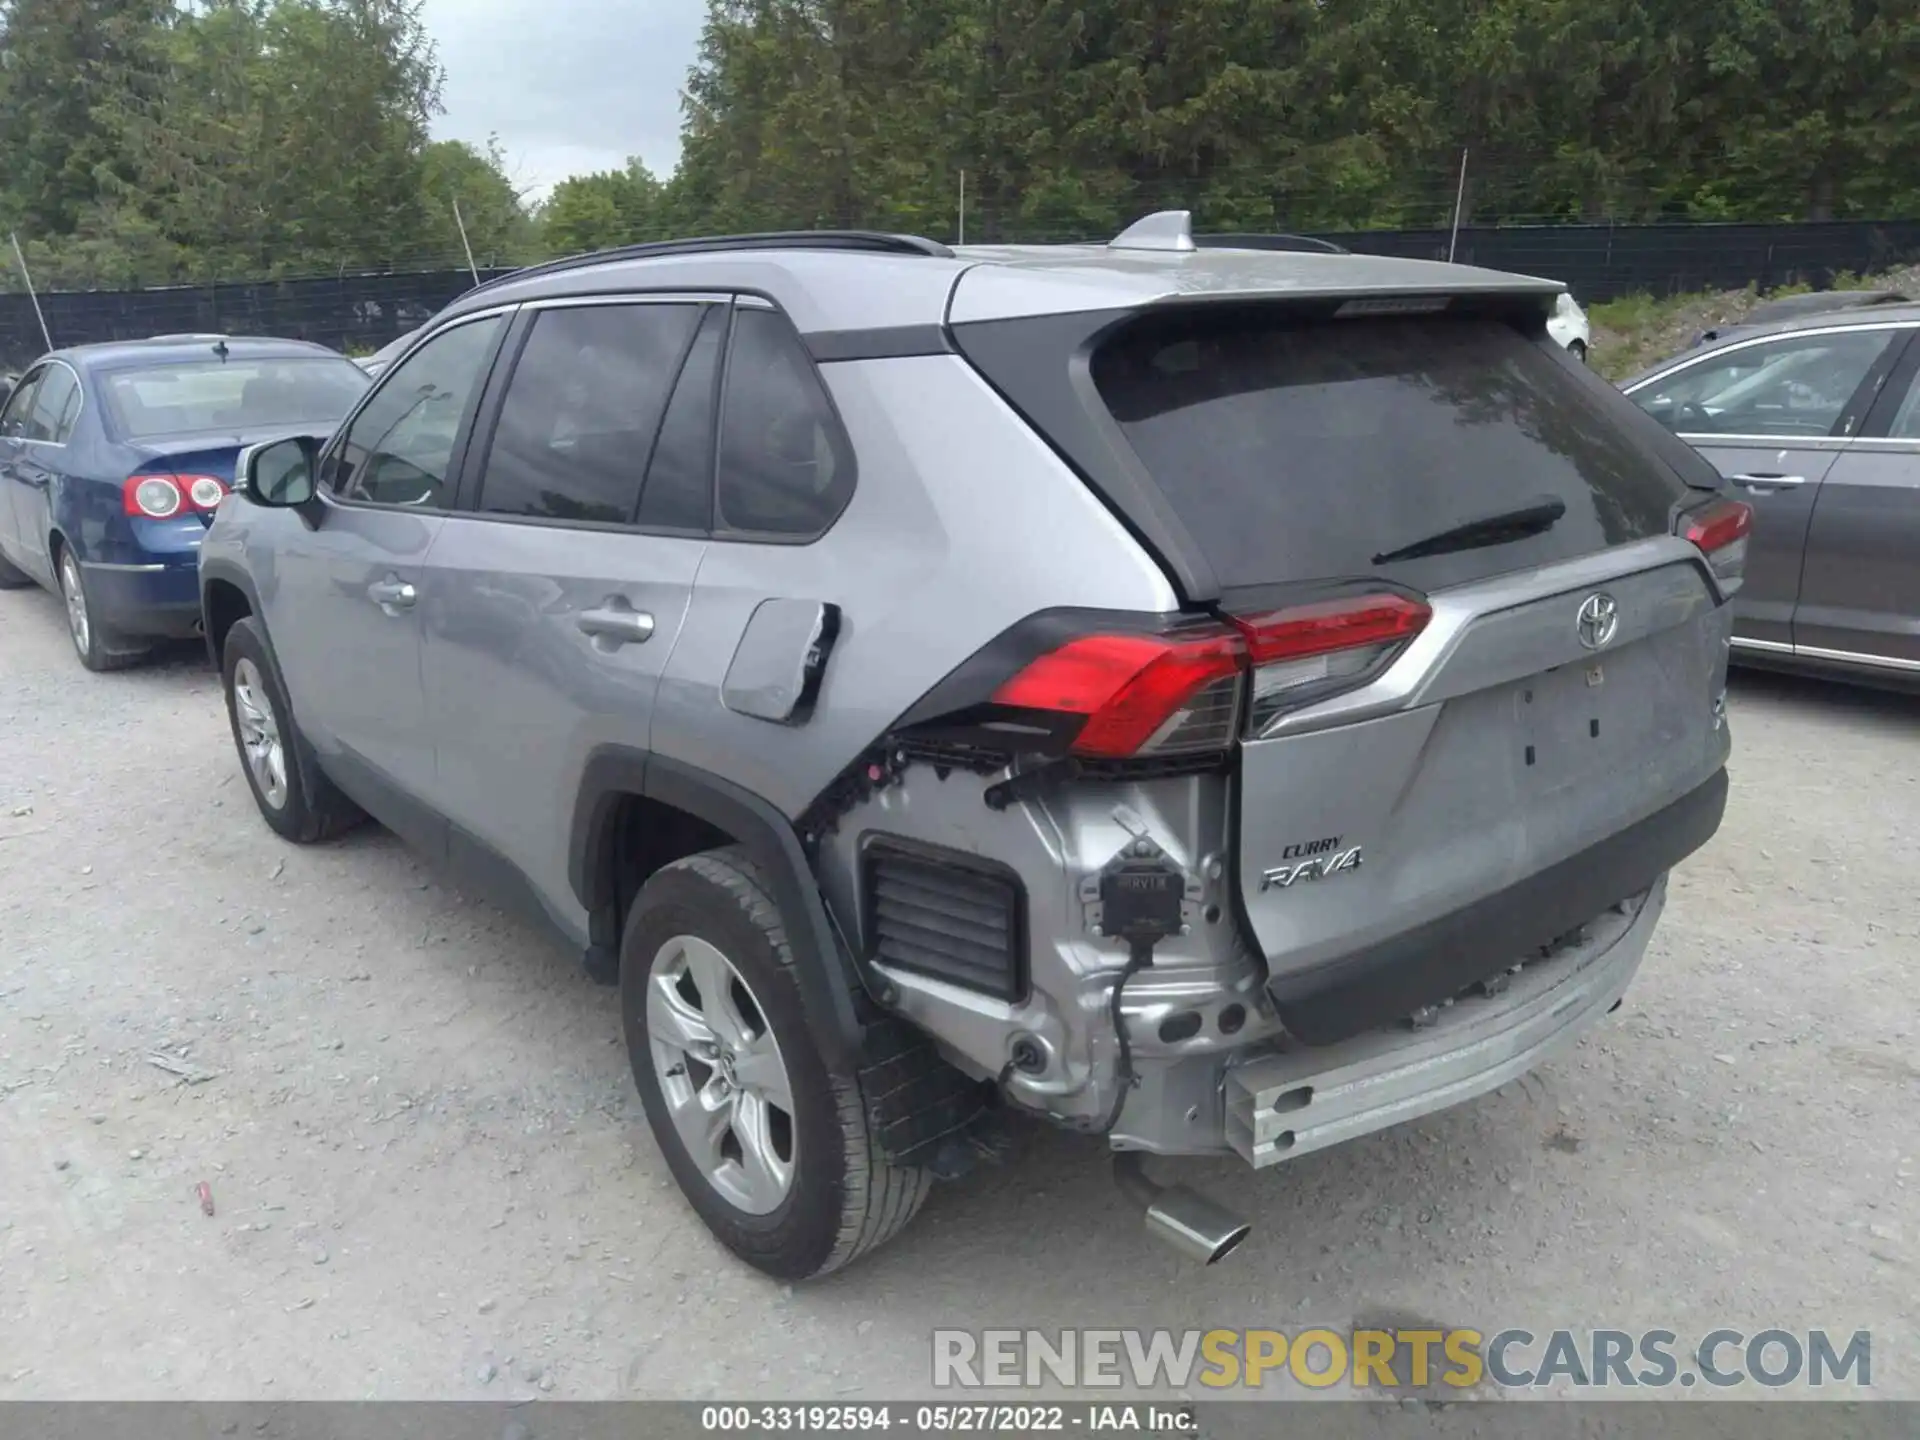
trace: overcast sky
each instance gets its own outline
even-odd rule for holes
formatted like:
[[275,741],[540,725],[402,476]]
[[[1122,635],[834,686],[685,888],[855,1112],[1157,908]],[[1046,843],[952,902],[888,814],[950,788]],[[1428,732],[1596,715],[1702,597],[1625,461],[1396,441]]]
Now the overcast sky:
[[425,0],[423,17],[446,71],[445,112],[435,124],[435,136],[484,144],[489,134],[498,134],[514,182],[540,192],[570,174],[621,167],[629,155],[638,155],[663,179],[677,160],[681,88],[696,51],[706,8],[702,0]]

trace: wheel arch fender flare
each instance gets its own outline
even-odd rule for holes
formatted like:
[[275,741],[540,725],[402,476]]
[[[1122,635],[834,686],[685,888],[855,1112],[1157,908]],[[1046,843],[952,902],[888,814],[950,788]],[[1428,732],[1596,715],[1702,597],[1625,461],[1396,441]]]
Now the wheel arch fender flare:
[[210,661],[225,685],[223,655],[218,647],[208,595],[213,582],[229,583],[241,592],[247,602],[249,615],[259,630],[267,663],[273,673],[273,678],[289,709],[288,719],[293,725],[293,742],[288,749],[299,772],[301,783],[311,790],[320,771],[319,760],[292,712],[292,696],[267,627],[256,587],[244,569],[230,562],[215,559],[202,561],[199,567],[202,624]]
[[228,560],[202,558],[198,568],[198,586],[201,604],[202,627],[210,660],[217,669],[221,663],[209,594],[215,582],[229,584],[239,590],[246,599],[249,613],[265,634],[265,620],[258,593],[251,576],[240,566]]
[[854,1004],[858,977],[843,947],[799,838],[788,818],[763,798],[724,778],[682,762],[627,746],[603,745],[588,754],[575,805],[569,845],[569,880],[577,898],[592,917],[614,904],[606,868],[599,863],[603,847],[611,843],[612,820],[623,797],[636,795],[668,805],[708,822],[747,849],[765,877],[785,925],[807,1018],[830,1063],[856,1064],[864,1048],[864,1028]]

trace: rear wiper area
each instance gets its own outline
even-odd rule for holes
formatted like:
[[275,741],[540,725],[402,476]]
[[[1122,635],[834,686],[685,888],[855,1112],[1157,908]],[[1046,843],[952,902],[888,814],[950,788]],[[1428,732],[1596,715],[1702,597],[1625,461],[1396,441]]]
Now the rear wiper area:
[[1566,514],[1566,504],[1558,498],[1542,497],[1536,502],[1464,523],[1394,550],[1374,555],[1371,562],[1377,565],[1487,547],[1528,538],[1546,532]]

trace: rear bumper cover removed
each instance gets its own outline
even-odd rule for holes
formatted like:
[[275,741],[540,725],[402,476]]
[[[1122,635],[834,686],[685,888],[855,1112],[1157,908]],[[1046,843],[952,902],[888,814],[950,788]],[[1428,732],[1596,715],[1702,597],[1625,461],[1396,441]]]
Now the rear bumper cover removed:
[[1618,1002],[1639,967],[1664,902],[1666,883],[1662,876],[1637,906],[1610,909],[1587,924],[1585,939],[1548,959],[1528,963],[1498,995],[1463,997],[1444,1007],[1428,1027],[1374,1030],[1332,1046],[1302,1047],[1233,1068],[1226,1075],[1226,1139],[1250,1165],[1261,1168],[1441,1110],[1491,1091],[1526,1072],[1595,1025]]

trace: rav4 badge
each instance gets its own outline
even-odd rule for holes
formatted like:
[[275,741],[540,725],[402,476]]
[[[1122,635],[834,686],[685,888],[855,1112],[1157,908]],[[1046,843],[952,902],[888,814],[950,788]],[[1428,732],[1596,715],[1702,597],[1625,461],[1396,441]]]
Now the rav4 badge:
[[1298,882],[1319,880],[1360,868],[1362,861],[1361,848],[1357,846],[1343,851],[1322,855],[1294,864],[1284,865],[1264,871],[1260,877],[1259,890],[1263,892],[1276,888],[1287,888]]

